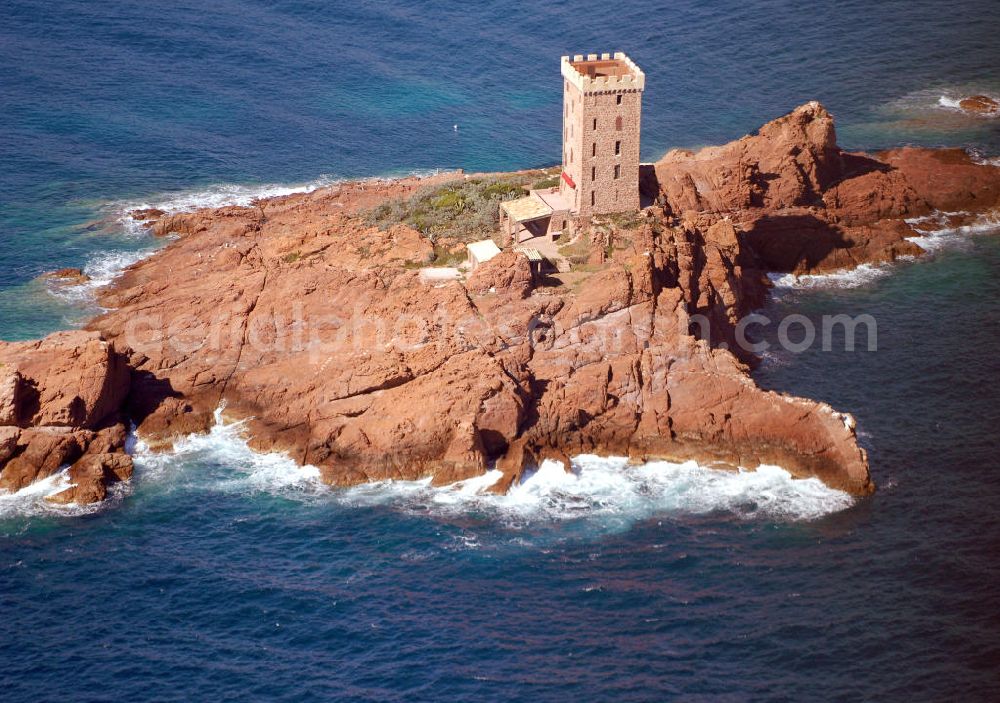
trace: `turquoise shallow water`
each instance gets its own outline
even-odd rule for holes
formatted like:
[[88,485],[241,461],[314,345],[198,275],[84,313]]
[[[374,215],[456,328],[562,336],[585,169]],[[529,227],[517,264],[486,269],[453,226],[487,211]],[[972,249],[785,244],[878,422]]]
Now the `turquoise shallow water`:
[[[168,457],[140,456],[134,484],[99,511],[43,513],[34,497],[0,498],[0,680],[4,699],[289,699],[433,700],[463,698],[554,700],[765,699],[996,700],[1000,470],[996,457],[1000,238],[987,233],[942,241],[930,260],[813,287],[778,289],[765,314],[871,314],[878,320],[878,352],[771,354],[756,374],[761,384],[822,399],[856,415],[880,491],[861,503],[778,472],[722,476],[691,466],[652,465],[627,474],[614,461],[578,460],[576,478],[543,471],[511,498],[493,500],[414,484],[331,491],[280,458],[252,456],[239,441],[238,428],[220,428]],[[400,3],[103,3],[5,3],[0,43],[0,339],[28,338],[85,320],[88,301],[53,296],[34,276],[59,266],[83,266],[104,279],[153,242],[121,225],[119,214],[131,204],[207,204],[350,177],[438,168],[501,169],[553,163],[559,158],[559,54],[622,48],[648,71],[642,155],[734,138],[804,101],[819,98],[836,115],[842,144],[871,149],[907,143],[962,145],[992,157],[1000,155],[1000,121],[963,118],[940,101],[969,92],[999,93],[996,3],[856,2],[806,9],[782,2],[611,6],[590,2],[561,5]]]

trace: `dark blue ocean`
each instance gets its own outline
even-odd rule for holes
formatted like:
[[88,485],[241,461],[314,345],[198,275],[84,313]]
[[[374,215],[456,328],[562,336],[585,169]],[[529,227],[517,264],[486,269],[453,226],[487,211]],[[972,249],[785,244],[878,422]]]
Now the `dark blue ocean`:
[[[878,320],[878,351],[770,353],[755,375],[764,386],[818,398],[855,415],[880,491],[861,502],[775,470],[729,475],[690,465],[651,464],[628,472],[615,460],[580,457],[570,477],[548,466],[504,499],[416,484],[376,485],[334,492],[283,458],[249,453],[233,425],[185,442],[174,455],[152,456],[139,449],[133,484],[96,510],[46,508],[39,489],[0,497],[0,700],[464,700],[587,701],[732,700],[1000,701],[1000,236],[982,227],[937,237],[925,260],[778,287],[764,314],[870,314]],[[312,187],[340,179],[438,169],[496,170],[553,164],[560,158],[560,54],[625,50],[646,70],[642,157],[736,138],[805,101],[818,99],[837,116],[841,145],[865,150],[911,144],[965,146],[984,159],[1000,157],[1000,120],[964,117],[948,105],[966,93],[1000,94],[1000,4],[983,0],[813,3],[771,2],[574,3],[312,2],[4,2],[0,14],[0,339],[24,339],[80,324],[92,311],[87,291],[59,292],[35,280],[39,273],[63,266],[84,266],[98,285],[156,245],[122,220],[122,212],[141,203],[178,209]]]

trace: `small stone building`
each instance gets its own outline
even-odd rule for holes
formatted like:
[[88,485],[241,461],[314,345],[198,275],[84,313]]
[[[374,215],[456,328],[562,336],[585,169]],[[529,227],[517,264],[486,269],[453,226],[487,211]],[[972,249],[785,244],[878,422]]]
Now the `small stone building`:
[[492,239],[488,239],[471,243],[467,245],[468,262],[470,267],[470,271],[474,271],[479,265],[488,261],[502,252]]
[[546,189],[530,191],[528,196],[502,203],[500,209],[500,225],[502,240],[504,247],[518,244],[536,237],[547,237],[549,241],[556,241],[568,227],[571,216],[568,205],[563,198],[558,187]]

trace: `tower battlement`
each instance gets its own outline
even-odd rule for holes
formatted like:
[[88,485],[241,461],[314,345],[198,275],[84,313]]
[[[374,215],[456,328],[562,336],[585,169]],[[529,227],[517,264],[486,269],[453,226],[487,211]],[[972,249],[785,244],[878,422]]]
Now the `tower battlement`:
[[564,78],[571,83],[581,92],[585,94],[628,91],[643,91],[645,84],[645,74],[624,52],[616,52],[611,53],[563,56],[561,60],[561,72]]

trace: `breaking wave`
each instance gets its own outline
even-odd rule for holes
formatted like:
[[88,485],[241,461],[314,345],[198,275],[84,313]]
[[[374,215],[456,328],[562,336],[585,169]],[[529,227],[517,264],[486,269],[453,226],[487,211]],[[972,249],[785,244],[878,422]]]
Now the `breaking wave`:
[[979,95],[984,93],[973,91],[957,97],[955,94],[946,94],[938,96],[937,106],[952,111],[956,111],[966,115],[988,119],[997,117],[997,113],[971,113],[963,109],[960,104],[961,100],[971,95]]
[[97,292],[110,284],[116,279],[130,266],[140,261],[155,252],[155,247],[131,251],[109,250],[93,255],[81,270],[90,278],[87,282],[70,285],[57,281],[51,281],[47,290],[54,296],[72,304],[88,307],[94,304]]
[[286,454],[255,452],[245,441],[245,421],[225,423],[221,407],[216,413],[216,423],[207,434],[192,435],[176,443],[172,452],[151,452],[141,441],[129,443],[136,467],[133,481],[117,485],[105,503],[90,506],[56,505],[44,499],[69,486],[66,470],[15,493],[0,493],[0,518],[45,515],[79,515],[92,513],[137,491],[155,501],[157,494],[181,490],[253,497],[259,495],[278,496],[325,509],[336,507],[351,509],[384,506],[411,515],[424,515],[447,521],[463,521],[473,516],[502,527],[516,529],[537,525],[579,522],[605,530],[627,528],[641,520],[659,517],[714,514],[742,520],[809,521],[850,507],[854,500],[846,493],[829,488],[817,479],[796,479],[778,466],[763,466],[754,471],[731,471],[707,468],[692,461],[681,463],[654,461],[632,467],[625,458],[582,455],[573,458],[570,472],[560,462],[546,461],[504,496],[489,491],[502,475],[497,469],[475,478],[436,488],[429,478],[417,481],[380,481],[338,490],[322,483],[318,467],[298,465]]
[[784,521],[812,520],[849,507],[854,501],[848,494],[829,488],[817,479],[796,479],[777,466],[763,466],[755,471],[730,471],[705,468],[693,462],[677,463],[655,461],[633,467],[623,458],[582,455],[574,458],[569,473],[557,462],[547,461],[503,496],[489,491],[502,475],[497,469],[475,478],[441,487],[432,486],[430,478],[417,481],[380,481],[338,490],[322,483],[318,467],[298,465],[285,454],[255,452],[246,445],[243,422],[225,424],[219,410],[216,424],[208,434],[190,436],[177,444],[173,452],[153,454],[138,445],[135,456],[138,480],[172,490],[184,485],[195,490],[251,495],[265,493],[328,507],[334,505],[349,508],[385,506],[407,513],[459,521],[474,515],[508,528],[575,520],[625,528],[638,521],[656,516],[720,513],[730,517]]
[[201,188],[162,194],[141,199],[120,200],[107,203],[102,208],[107,212],[119,215],[130,222],[134,222],[127,214],[133,210],[155,208],[170,214],[194,211],[199,209],[229,206],[247,206],[257,200],[310,192],[341,183],[366,181],[375,182],[410,177],[425,177],[441,173],[439,169],[417,169],[367,178],[347,179],[330,175],[322,175],[313,180],[295,184],[216,184]]
[[[926,216],[905,220],[920,236],[908,238],[927,252],[935,252],[948,247],[959,245],[969,236],[993,232],[1000,230],[1000,212],[996,211],[977,215],[970,221],[966,221],[970,214],[965,212],[936,212]],[[949,227],[949,223],[957,218],[964,223]]]
[[46,498],[69,488],[71,484],[68,475],[68,466],[50,476],[31,484],[16,492],[0,491],[0,520],[41,516],[80,516],[94,513],[100,510],[111,501],[119,501],[127,487],[121,485],[111,491],[108,498],[103,503],[88,505],[50,503]]
[[850,507],[854,501],[848,494],[827,487],[817,479],[794,479],[787,471],[775,466],[763,466],[754,471],[730,471],[706,468],[692,461],[681,463],[654,461],[632,467],[624,457],[574,456],[569,473],[560,462],[547,461],[504,496],[486,491],[500,478],[499,470],[465,482],[438,488],[431,486],[429,480],[414,482],[384,482],[340,490],[336,500],[351,505],[390,504],[409,512],[420,512],[445,517],[460,517],[472,512],[489,517],[511,528],[542,522],[585,520],[626,527],[639,521],[659,516],[719,513],[742,519],[762,519],[784,521],[812,520]]
[[[175,443],[173,450],[168,452],[151,452],[141,440],[136,444],[134,456],[137,474],[143,482],[160,483],[164,481],[173,482],[178,472],[185,476],[181,481],[199,487],[220,491],[241,493],[302,491],[314,494],[326,488],[320,481],[319,469],[312,466],[300,466],[284,453],[258,453],[249,447],[245,439],[245,421],[224,422],[221,408],[215,412],[215,423],[208,433],[191,435]],[[185,471],[193,466],[199,467],[194,471]]]
[[228,184],[216,184],[201,188],[164,194],[143,199],[127,200],[108,203],[104,208],[111,212],[118,213],[124,217],[132,210],[155,208],[170,214],[192,211],[205,208],[214,208],[226,206],[246,206],[259,199],[277,197],[312,192],[320,188],[333,185],[344,180],[328,176],[321,176],[315,180],[298,184],[258,184],[254,185]]
[[141,223],[133,219],[129,213],[137,209],[155,208],[170,214],[231,205],[245,206],[257,199],[311,192],[341,181],[327,176],[323,176],[315,180],[300,184],[273,184],[251,185],[220,184],[201,189],[164,194],[143,199],[114,201],[101,204],[99,209],[105,213],[104,220],[107,224],[107,234],[115,240],[119,240],[126,247],[109,249],[93,254],[81,269],[91,280],[77,285],[54,284],[48,288],[54,296],[74,304],[92,305],[97,291],[113,282],[130,266],[153,254],[159,248],[159,244]]
[[891,264],[863,264],[853,269],[847,269],[821,274],[815,274],[797,275],[789,273],[773,273],[767,274],[775,289],[782,290],[836,288],[842,289],[859,287],[871,283],[884,277],[891,272]]
[[[951,247],[961,246],[969,236],[1000,231],[1000,210],[973,216],[967,212],[936,212],[928,215],[905,220],[919,235],[906,238],[930,253]],[[777,292],[807,289],[845,289],[861,287],[876,281],[890,274],[896,263],[876,264],[862,264],[855,268],[820,274],[797,275],[789,273],[772,273],[767,275]],[[897,262],[912,261],[915,257],[906,256],[898,258]],[[965,222],[954,226],[948,226],[951,221]]]
[[[995,117],[995,115],[970,113],[961,108],[960,103],[962,99],[972,96],[983,95],[996,98],[996,85],[974,84],[955,84],[944,86],[940,85],[916,90],[897,97],[884,104],[879,110],[904,118],[941,117],[964,118],[959,121],[969,124],[968,120],[980,117]],[[944,123],[946,125],[951,121],[946,119]]]

